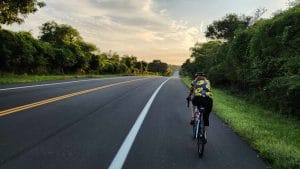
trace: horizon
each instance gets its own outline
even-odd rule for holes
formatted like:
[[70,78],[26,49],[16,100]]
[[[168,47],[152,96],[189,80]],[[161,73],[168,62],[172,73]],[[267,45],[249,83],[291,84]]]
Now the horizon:
[[193,0],[183,1],[169,0],[147,0],[143,1],[135,0],[89,0],[78,2],[74,0],[65,1],[57,0],[50,0],[45,1],[47,5],[34,14],[30,14],[21,25],[15,24],[2,27],[14,31],[28,31],[32,33],[34,37],[38,37],[39,33],[39,27],[46,22],[52,20],[60,24],[67,24],[77,29],[85,41],[95,44],[101,52],[117,52],[120,56],[127,55],[131,55],[135,56],[140,60],[150,62],[154,60],[160,60],[169,64],[180,66],[184,61],[190,57],[190,53],[189,48],[199,41],[201,43],[209,41],[204,37],[205,28],[214,21],[220,19],[229,13],[235,13],[239,15],[245,15],[249,16],[253,15],[256,9],[265,7],[267,11],[262,18],[269,18],[276,12],[287,8],[288,0],[278,0],[274,1],[262,0],[245,0],[237,2],[230,0],[230,2],[225,2],[218,0],[213,2],[206,0],[201,1]]

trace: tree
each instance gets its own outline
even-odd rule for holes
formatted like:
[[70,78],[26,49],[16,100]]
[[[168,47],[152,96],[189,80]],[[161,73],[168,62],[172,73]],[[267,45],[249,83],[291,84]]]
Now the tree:
[[266,8],[260,8],[256,9],[256,10],[253,17],[251,17],[249,24],[251,26],[255,24],[267,10]]
[[82,38],[81,38],[79,33],[76,29],[69,25],[62,24],[60,25],[58,24],[54,21],[50,21],[45,23],[40,27],[42,35],[40,37],[41,40],[59,45],[60,45],[63,43],[71,43],[79,41],[82,41]]
[[36,0],[2,0],[0,3],[0,24],[5,24],[7,25],[15,23],[20,23],[24,22],[24,18],[25,18],[31,13],[35,13],[38,9],[39,8],[44,7],[46,4],[44,2],[40,2]]
[[144,61],[142,61],[140,62],[141,66],[141,72],[143,72],[147,71],[148,67],[148,63]]
[[193,75],[196,71],[196,65],[190,61],[192,60],[190,59],[188,59],[182,64],[180,73],[184,75],[186,75],[190,77],[193,77]]
[[[299,32],[300,28],[300,4],[280,13],[269,19],[263,19],[256,20],[264,13],[264,9],[257,10],[253,18],[256,22],[246,27],[245,20],[239,18],[235,15],[234,19],[229,19],[228,14],[223,20],[214,22],[208,27],[207,34],[208,37],[224,39],[225,43],[214,42],[212,41],[202,44],[197,44],[191,48],[192,53],[191,58],[182,65],[182,73],[191,75],[196,71],[203,70],[208,72],[208,77],[215,86],[223,87],[246,96],[249,100],[267,107],[279,112],[300,117],[299,105],[300,91],[300,56],[300,36]],[[241,27],[235,26],[242,22]],[[231,21],[232,25],[228,25]]]
[[205,35],[207,38],[224,40],[227,41],[233,39],[236,31],[242,29],[242,30],[247,28],[251,19],[251,17],[240,17],[235,14],[228,14],[221,20],[215,21],[210,25],[207,28],[207,32],[206,30]]
[[167,63],[162,62],[159,60],[153,60],[152,62],[148,64],[148,70],[151,72],[159,73],[163,75],[168,75],[166,74],[171,73],[169,72],[169,68],[167,64]]
[[127,66],[128,70],[127,68],[128,73],[136,73],[138,70],[137,66],[136,68],[137,64],[137,57],[133,56],[130,56],[126,55],[121,58],[121,63],[123,63]]
[[[191,57],[195,58],[194,59],[194,62],[198,68],[202,68],[199,70],[207,72],[212,64],[216,58],[215,57],[219,47],[220,47],[221,43],[220,41],[210,41],[206,43],[196,43],[195,46],[190,49],[192,52]],[[193,73],[195,73],[194,71]]]
[[98,55],[92,55],[90,60],[89,63],[89,68],[92,70],[98,71],[100,67],[100,56]]
[[130,57],[130,56],[125,55],[125,56],[121,58],[122,63],[123,63],[129,68],[134,68],[134,64],[137,62],[137,58],[133,56]]
[[88,53],[94,52],[98,50],[96,46],[93,44],[82,41],[78,41],[77,44],[78,45],[79,45],[81,49],[85,52],[90,52]]
[[39,38],[44,41],[49,42],[50,42],[54,43],[56,38],[55,35],[56,29],[58,28],[58,24],[54,21],[49,21],[45,23],[40,27],[40,29],[42,34]]
[[147,63],[144,61],[139,61],[135,63],[134,66],[135,68],[139,70],[140,73],[142,73],[147,70]]
[[296,6],[300,4],[300,0],[294,0],[290,1],[291,0],[289,0],[288,4],[290,8],[291,6],[291,8]]

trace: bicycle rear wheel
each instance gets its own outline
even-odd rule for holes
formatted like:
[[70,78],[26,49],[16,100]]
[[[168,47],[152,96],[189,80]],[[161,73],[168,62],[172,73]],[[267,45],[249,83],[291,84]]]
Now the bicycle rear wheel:
[[203,141],[203,138],[198,137],[197,141],[198,149],[198,154],[200,158],[202,158],[204,153],[204,149],[205,145]]
[[197,138],[197,148],[199,157],[202,158],[204,153],[205,140],[203,139],[205,139],[204,136],[201,131],[201,127],[199,125],[199,132]]

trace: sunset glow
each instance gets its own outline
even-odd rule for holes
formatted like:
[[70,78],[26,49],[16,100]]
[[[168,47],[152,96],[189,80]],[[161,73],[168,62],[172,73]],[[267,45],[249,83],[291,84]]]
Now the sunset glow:
[[111,51],[123,55],[127,54],[137,56],[140,60],[151,61],[154,59],[159,59],[170,64],[180,65],[188,58],[190,53],[189,48],[193,46],[196,42],[205,42],[204,32],[207,25],[229,13],[252,15],[257,8],[266,7],[268,10],[263,17],[270,17],[275,12],[287,6],[287,0],[243,0],[239,1],[229,0],[225,1],[221,0],[125,0],[85,0],[81,1],[75,0],[45,0],[47,6],[41,9],[36,13],[29,16],[21,26],[16,24],[4,27],[16,31],[23,30],[32,32],[36,38],[39,34],[39,27],[44,23],[50,20],[54,20],[61,24],[66,24],[70,25],[78,30],[85,41],[95,44],[101,51],[106,52]]

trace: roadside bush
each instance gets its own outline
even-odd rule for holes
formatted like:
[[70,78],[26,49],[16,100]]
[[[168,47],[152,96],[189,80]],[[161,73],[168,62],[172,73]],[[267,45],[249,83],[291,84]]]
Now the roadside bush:
[[[235,30],[234,35],[225,41],[221,42],[212,41],[201,44],[197,43],[191,49],[191,59],[188,59],[182,66],[182,74],[187,74],[191,77],[197,71],[203,71],[208,72],[209,77],[214,85],[221,87],[225,87],[244,96],[247,96],[248,100],[252,101],[282,113],[300,118],[299,106],[296,101],[300,100],[299,96],[300,54],[300,4],[269,19],[265,20],[261,19],[254,24],[243,29],[239,29]],[[226,28],[220,28],[220,31],[227,29]]]

